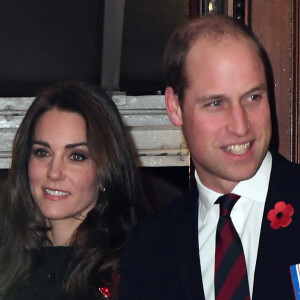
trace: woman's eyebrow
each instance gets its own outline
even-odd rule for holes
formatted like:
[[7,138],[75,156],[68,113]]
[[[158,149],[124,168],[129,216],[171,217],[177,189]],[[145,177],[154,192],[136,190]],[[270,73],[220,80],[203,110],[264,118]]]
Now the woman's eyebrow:
[[35,140],[34,139],[33,144],[37,144],[42,146],[50,148],[50,147],[49,143],[41,141],[37,141]]
[[[79,142],[81,143],[77,143],[67,144],[65,147],[65,149],[70,149],[81,146],[88,146],[87,142]],[[34,144],[40,145],[45,147],[50,148],[50,144],[46,142],[42,141],[33,141],[33,145]]]
[[88,146],[87,142],[81,142],[79,143],[69,144],[64,147],[67,149],[69,149],[81,146]]

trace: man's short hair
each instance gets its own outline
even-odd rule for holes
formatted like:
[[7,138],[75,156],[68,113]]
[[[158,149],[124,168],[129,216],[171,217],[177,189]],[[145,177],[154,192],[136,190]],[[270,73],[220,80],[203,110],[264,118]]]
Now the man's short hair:
[[204,39],[216,43],[227,37],[244,38],[252,42],[255,47],[265,66],[265,59],[266,55],[262,46],[258,40],[248,27],[240,23],[231,17],[224,15],[204,15],[204,16],[186,23],[176,29],[170,38],[167,44],[164,57],[164,61],[167,85],[173,88],[174,92],[178,97],[181,108],[184,100],[184,92],[188,85],[188,80],[185,68],[187,55],[192,46],[200,39]]

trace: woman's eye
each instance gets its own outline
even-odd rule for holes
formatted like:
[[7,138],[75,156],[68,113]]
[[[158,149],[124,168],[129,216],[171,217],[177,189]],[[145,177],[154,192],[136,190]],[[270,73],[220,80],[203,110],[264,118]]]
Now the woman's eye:
[[87,156],[81,153],[73,153],[72,155],[71,153],[70,159],[75,162],[83,161],[87,159]]
[[49,156],[49,154],[46,150],[42,149],[33,149],[33,151],[32,151],[34,155],[40,158],[47,157]]

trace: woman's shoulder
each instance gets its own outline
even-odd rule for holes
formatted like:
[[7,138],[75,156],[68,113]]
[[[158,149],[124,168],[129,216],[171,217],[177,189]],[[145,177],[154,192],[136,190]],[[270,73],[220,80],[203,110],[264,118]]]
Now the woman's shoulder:
[[[63,298],[63,284],[64,278],[65,262],[71,251],[71,247],[43,247],[40,252],[35,258],[35,262],[29,275],[26,279],[16,287],[12,288],[8,295],[7,299],[21,300],[44,299],[53,299],[57,300]],[[9,296],[13,294],[13,297]]]

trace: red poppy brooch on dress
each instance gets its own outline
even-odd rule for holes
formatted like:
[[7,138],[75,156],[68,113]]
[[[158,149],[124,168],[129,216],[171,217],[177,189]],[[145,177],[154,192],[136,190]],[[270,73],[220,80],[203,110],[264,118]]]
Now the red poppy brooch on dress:
[[102,295],[106,298],[110,297],[110,292],[108,288],[106,287],[100,287],[99,290]]
[[290,224],[292,220],[292,216],[294,213],[294,209],[292,205],[291,204],[287,204],[283,201],[280,201],[275,204],[274,209],[271,209],[268,213],[267,217],[269,221],[271,221],[270,225],[273,229],[277,229],[281,227],[286,227]]
[[119,286],[120,277],[119,275],[115,275],[114,277],[113,275],[113,281],[105,286],[100,287],[98,288],[100,293],[105,297],[103,298],[109,298],[113,296],[114,297],[115,297],[114,292],[117,288],[118,284]]

